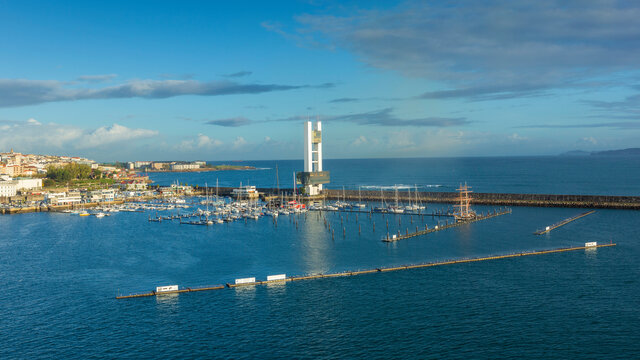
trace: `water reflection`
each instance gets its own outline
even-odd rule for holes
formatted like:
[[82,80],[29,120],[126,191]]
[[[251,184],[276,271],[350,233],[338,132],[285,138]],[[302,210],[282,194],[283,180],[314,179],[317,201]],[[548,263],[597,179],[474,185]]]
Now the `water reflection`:
[[240,300],[251,300],[255,299],[256,291],[256,286],[250,285],[252,286],[242,286],[233,288],[234,292],[236,298]]
[[[325,228],[323,216],[330,215],[328,214],[311,212],[306,214],[306,219],[301,216],[297,216],[300,233],[300,239],[302,247],[301,252],[303,262],[302,267],[306,273],[321,273],[326,272],[333,266],[328,259],[328,255],[332,246],[327,243],[327,238],[330,234],[328,228]],[[327,217],[327,224],[331,223]]]
[[156,295],[156,301],[157,309],[161,312],[172,312],[178,310],[179,298],[179,294],[175,293],[169,294],[162,294]]

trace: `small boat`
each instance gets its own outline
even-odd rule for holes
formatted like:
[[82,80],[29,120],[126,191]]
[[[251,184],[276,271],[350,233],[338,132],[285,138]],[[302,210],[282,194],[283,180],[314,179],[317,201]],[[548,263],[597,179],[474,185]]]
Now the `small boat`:
[[98,218],[101,218],[106,216],[106,214],[102,212],[99,212],[94,215]]
[[87,216],[91,215],[86,211],[84,210],[80,212],[77,214],[80,216]]

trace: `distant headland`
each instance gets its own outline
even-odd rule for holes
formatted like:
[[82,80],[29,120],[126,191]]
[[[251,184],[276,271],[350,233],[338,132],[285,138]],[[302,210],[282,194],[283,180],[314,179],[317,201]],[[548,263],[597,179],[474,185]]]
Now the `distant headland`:
[[238,165],[222,165],[208,166],[209,165],[197,168],[185,168],[173,169],[169,168],[157,169],[148,168],[143,171],[145,172],[202,172],[215,171],[238,170],[255,170],[256,168],[252,166]]
[[629,148],[625,149],[614,150],[602,151],[597,151],[591,152],[579,150],[575,150],[566,152],[559,154],[559,156],[640,156],[640,148]]

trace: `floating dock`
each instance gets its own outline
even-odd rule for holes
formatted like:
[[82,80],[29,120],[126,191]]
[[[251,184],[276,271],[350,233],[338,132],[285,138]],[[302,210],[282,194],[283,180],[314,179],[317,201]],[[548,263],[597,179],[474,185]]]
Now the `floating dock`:
[[399,213],[388,211],[375,211],[371,209],[366,210],[358,209],[349,209],[340,208],[336,209],[309,209],[309,211],[320,212],[350,213],[356,213],[373,214],[396,215],[420,216],[443,217],[452,217],[456,216],[452,213],[440,211],[433,211],[430,213],[426,213],[419,211],[406,211]]
[[448,222],[444,225],[438,225],[431,228],[425,227],[425,230],[418,231],[411,233],[407,233],[403,235],[400,234],[391,236],[387,235],[388,236],[381,241],[386,242],[393,242],[413,237],[424,235],[435,232],[470,223],[491,218],[498,216],[507,214],[511,213],[511,209],[507,209],[505,210],[492,212],[485,215],[478,216],[474,218],[469,220],[457,221],[450,224]]
[[248,286],[267,285],[277,283],[285,283],[291,281],[311,280],[316,279],[340,277],[352,276],[393,271],[406,270],[446,265],[460,264],[483,261],[503,259],[534,255],[538,255],[571,251],[594,249],[604,247],[616,246],[616,243],[604,244],[599,245],[595,243],[585,243],[585,246],[540,250],[482,257],[454,259],[427,263],[377,268],[373,269],[324,274],[317,274],[298,276],[279,278],[275,280],[257,281],[253,278],[237,279],[235,284],[218,285],[193,288],[185,288],[172,291],[164,291],[160,292],[154,291],[143,293],[124,295],[117,295],[115,299],[123,299],[166,295],[167,294],[173,294],[212,290],[220,290],[226,288],[232,288]]
[[576,220],[594,213],[595,211],[596,210],[592,210],[584,213],[582,213],[566,219],[562,221],[546,227],[545,229],[534,232],[535,235],[540,235],[545,234],[555,229],[565,225],[571,222]]

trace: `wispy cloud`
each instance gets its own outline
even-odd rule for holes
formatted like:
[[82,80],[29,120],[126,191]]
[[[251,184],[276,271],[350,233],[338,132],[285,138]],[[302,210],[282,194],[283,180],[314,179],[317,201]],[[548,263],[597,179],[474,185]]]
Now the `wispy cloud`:
[[206,124],[211,125],[226,127],[238,127],[248,125],[252,123],[252,121],[244,117],[235,117],[233,118],[219,119],[207,121]]
[[640,129],[640,122],[606,122],[602,123],[576,124],[540,124],[517,126],[513,128],[537,129],[561,129],[584,128],[611,128],[621,130]]
[[[425,117],[409,119],[402,119],[393,114],[393,108],[386,108],[384,109],[359,113],[336,115],[323,115],[318,117],[323,121],[332,122],[348,122],[360,125],[370,125],[394,127],[403,127],[407,126],[422,127],[450,127],[467,125],[473,122],[463,117]],[[298,121],[305,120],[309,117],[305,115],[297,115],[291,117],[267,121]]]
[[194,80],[134,80],[118,85],[99,88],[89,88],[77,87],[65,82],[50,80],[0,79],[0,107],[9,107],[31,105],[49,102],[72,101],[91,99],[109,99],[132,98],[158,99],[186,95],[213,96],[225,95],[252,94],[308,88],[326,88],[334,86],[333,82],[316,85],[291,85],[269,84],[244,84],[228,81],[220,81],[202,82]]
[[525,97],[534,97],[545,96],[546,85],[541,85],[534,86],[527,84],[516,86],[485,86],[459,89],[438,91],[426,92],[416,97],[418,99],[456,99],[463,98],[475,101],[498,100]]
[[328,101],[331,103],[342,103],[353,102],[357,102],[361,100],[357,98],[338,98]]
[[79,76],[76,80],[83,81],[93,83],[105,82],[113,79],[117,77],[119,75],[115,74],[104,74],[102,75],[87,75]]
[[621,119],[640,119],[640,94],[636,94],[627,97],[623,100],[617,101],[596,101],[592,100],[585,101],[583,102],[593,107],[600,114],[596,117],[601,117]]
[[248,76],[252,74],[254,72],[248,71],[241,71],[233,73],[223,75],[223,76],[231,78],[236,78]]
[[335,116],[326,118],[329,121],[337,121],[350,122],[362,125],[372,125],[396,127],[408,126],[423,127],[446,127],[468,125],[471,121],[461,117],[454,118],[444,117],[428,117],[409,119],[402,119],[395,116],[392,108],[385,108],[385,109],[369,112]]
[[[422,127],[450,127],[467,125],[473,122],[463,117],[427,117],[408,119],[403,119],[399,118],[393,114],[393,108],[386,108],[384,109],[367,112],[337,115],[319,115],[318,118],[326,122],[348,122],[360,125],[370,125],[394,127],[403,127],[407,126]],[[255,121],[242,117],[238,117],[226,119],[212,120],[205,123],[213,125],[232,127],[236,127],[254,124],[258,124],[276,122],[303,121],[309,118],[307,115],[295,115],[285,118],[271,119],[259,121]]]
[[[285,32],[281,26],[275,26],[270,29],[301,44],[307,41],[314,47],[319,43],[328,48],[339,47],[352,51],[363,62],[370,66],[399,72],[409,77],[421,77],[439,81],[450,86],[453,90],[425,93],[422,98],[437,98],[470,97],[476,100],[491,100],[535,95],[547,89],[585,86],[585,80],[640,69],[640,21],[640,3],[611,1],[535,0],[511,1],[492,0],[486,1],[463,0],[454,2],[435,2],[409,1],[392,8],[378,9],[361,9],[336,15],[306,14],[295,18],[300,26],[295,32]],[[624,82],[629,80],[620,76],[619,81]]]

